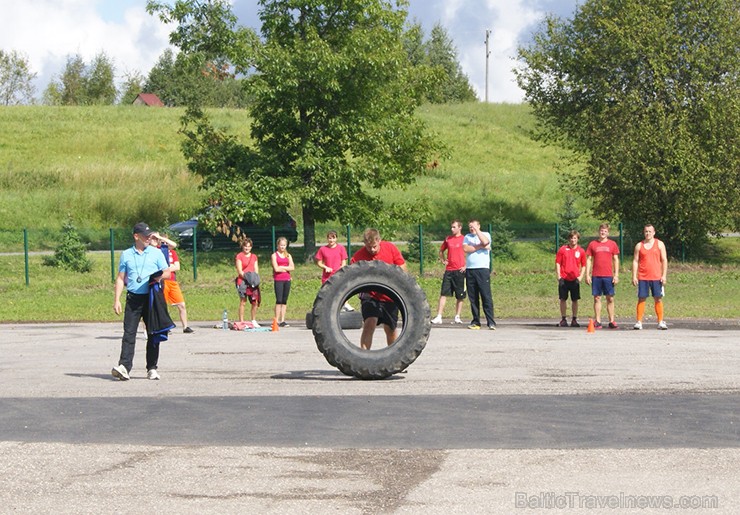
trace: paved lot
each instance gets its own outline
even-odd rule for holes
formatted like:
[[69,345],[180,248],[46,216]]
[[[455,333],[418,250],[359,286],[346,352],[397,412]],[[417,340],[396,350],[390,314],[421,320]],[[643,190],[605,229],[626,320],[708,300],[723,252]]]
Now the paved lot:
[[161,353],[159,382],[145,380],[143,339],[130,382],[116,382],[109,376],[120,349],[121,324],[0,325],[0,504],[5,512],[95,513],[115,508],[166,513],[239,512],[294,513],[449,513],[574,512],[663,513],[667,510],[736,514],[740,508],[740,327],[737,323],[677,322],[667,331],[603,330],[591,335],[583,329],[558,329],[548,322],[503,321],[498,331],[471,331],[456,327],[434,327],[427,348],[407,372],[382,381],[362,381],[342,375],[325,362],[308,330],[293,326],[275,333],[222,332],[196,322],[194,335],[174,334]]

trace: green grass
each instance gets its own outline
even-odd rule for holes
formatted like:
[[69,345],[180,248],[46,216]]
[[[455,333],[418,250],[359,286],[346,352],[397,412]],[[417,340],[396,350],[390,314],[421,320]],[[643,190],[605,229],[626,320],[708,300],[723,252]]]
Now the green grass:
[[[44,106],[0,107],[0,231],[25,227],[36,230],[60,228],[63,219],[70,214],[78,228],[88,230],[126,227],[142,219],[157,227],[197,211],[204,194],[198,189],[199,181],[188,173],[180,148],[181,137],[178,133],[183,109],[155,109],[127,106],[54,107]],[[451,218],[476,216],[485,219],[502,215],[518,222],[554,221],[562,203],[557,177],[562,152],[554,147],[542,147],[528,136],[534,121],[527,106],[473,103],[449,106],[429,105],[420,109],[420,116],[447,147],[449,155],[406,191],[384,192],[390,202],[426,197],[435,215],[424,223],[446,225]],[[217,126],[247,141],[250,118],[243,110],[211,110],[210,115]],[[290,210],[301,222],[299,206],[291,206]]]
[[[130,225],[143,219],[159,228],[196,212],[203,198],[197,180],[188,173],[180,148],[180,109],[152,109],[129,106],[67,107],[21,106],[0,108],[0,245],[5,252],[23,250],[23,228],[28,228],[30,250],[54,249],[63,221],[69,214],[85,240],[102,249],[108,248],[108,228],[116,229],[116,249],[130,245]],[[428,231],[445,230],[450,219],[476,217],[484,221],[503,216],[518,223],[553,225],[564,201],[557,177],[565,162],[563,150],[542,146],[529,136],[534,123],[527,105],[476,104],[423,106],[418,113],[446,146],[449,154],[406,191],[382,192],[390,203],[426,197],[435,214],[424,223]],[[44,267],[40,255],[30,255],[30,287],[25,284],[23,255],[0,255],[0,321],[114,321],[109,253],[91,254],[95,267],[91,274],[76,274]],[[704,264],[671,264],[666,305],[668,317],[740,318],[737,294],[740,265],[740,238],[729,238],[713,244]],[[515,260],[497,262],[493,285],[497,318],[558,318],[552,244],[517,242]],[[225,306],[234,315],[238,302],[233,286],[233,252],[199,254],[198,280],[193,281],[192,258],[183,253],[184,270],[179,275],[192,320],[218,320]],[[288,308],[289,318],[302,319],[311,306],[320,282],[317,267],[298,265]],[[215,124],[247,141],[249,118],[243,110],[215,110],[210,112]],[[419,280],[435,310],[442,269],[438,265],[427,267]],[[631,318],[634,307],[634,288],[624,283],[617,291],[617,316]],[[264,305],[259,309],[260,319],[271,319],[274,299],[266,258],[263,253]],[[584,215],[585,242],[596,233],[596,220]],[[590,314],[590,300],[585,294],[581,314]],[[586,199],[578,199],[577,207],[584,212],[589,207]],[[336,224],[318,225],[319,241],[326,229]],[[418,264],[409,263],[410,270],[419,277]],[[297,262],[303,262],[298,248],[292,250]],[[631,267],[631,248],[628,253],[624,269]],[[409,222],[404,232],[414,234],[416,229]],[[289,209],[301,221],[298,207]],[[353,242],[361,232],[353,228]]]
[[[29,260],[30,286],[25,285],[23,255],[0,257],[0,322],[105,321],[119,320],[112,312],[113,296],[109,253],[95,253],[90,255],[94,263],[93,273],[79,274],[48,268],[42,264],[42,255],[32,255]],[[552,251],[541,243],[516,243],[516,252],[520,259],[496,261],[493,287],[496,315],[498,319],[517,318],[558,318],[557,292]],[[671,263],[665,303],[667,318],[740,319],[740,303],[734,301],[740,278],[740,268],[736,265],[689,264]],[[218,322],[225,307],[234,318],[238,302],[233,283],[233,253],[227,252],[199,253],[198,280],[193,279],[192,256],[185,252],[182,256],[182,270],[178,275],[186,300],[190,320]],[[293,283],[288,308],[288,319],[302,320],[310,309],[321,283],[318,267],[299,264],[293,276]],[[415,276],[426,293],[432,309],[436,310],[442,272],[441,265],[426,266],[421,277],[418,263],[408,263],[409,271]],[[267,253],[261,251],[260,259],[263,282],[263,304],[258,313],[259,320],[271,320],[274,307],[274,297]],[[624,282],[617,288],[617,317],[621,320],[631,320],[635,309],[635,288]],[[588,287],[584,285],[580,312],[583,319],[593,313]],[[447,302],[446,317],[451,317],[454,302]],[[301,260],[301,249],[293,249],[296,262]],[[623,267],[622,278],[628,279],[627,267]],[[469,307],[466,301],[463,313],[468,317]]]

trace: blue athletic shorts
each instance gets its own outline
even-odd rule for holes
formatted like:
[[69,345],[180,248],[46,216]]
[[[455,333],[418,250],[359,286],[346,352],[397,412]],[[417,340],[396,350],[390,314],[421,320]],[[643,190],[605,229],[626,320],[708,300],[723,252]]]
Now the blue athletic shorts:
[[600,276],[602,277],[592,277],[592,296],[599,296],[603,295],[612,296],[615,294],[613,279],[611,276],[606,277]]
[[660,280],[638,280],[638,298],[646,298],[650,296],[657,298],[662,298],[664,295],[664,289],[662,284]]

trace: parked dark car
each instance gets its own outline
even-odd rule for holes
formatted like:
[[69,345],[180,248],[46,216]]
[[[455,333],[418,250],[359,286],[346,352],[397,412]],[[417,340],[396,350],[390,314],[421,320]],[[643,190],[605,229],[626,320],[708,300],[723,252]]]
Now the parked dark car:
[[[196,238],[198,250],[207,252],[216,249],[224,249],[239,250],[239,245],[229,237],[221,233],[214,234],[207,230],[197,229]],[[258,226],[248,222],[241,222],[237,224],[246,236],[252,239],[254,248],[273,248],[273,226]],[[170,225],[168,229],[179,241],[180,248],[187,250],[193,250],[193,232],[198,226],[198,221],[196,217]],[[275,238],[286,237],[290,243],[297,241],[298,235],[295,219],[286,213],[274,221]]]

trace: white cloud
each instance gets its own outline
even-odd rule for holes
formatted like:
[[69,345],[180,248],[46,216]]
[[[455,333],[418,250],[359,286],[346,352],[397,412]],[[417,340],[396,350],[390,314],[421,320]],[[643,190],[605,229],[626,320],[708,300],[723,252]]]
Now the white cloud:
[[516,84],[512,70],[515,65],[516,52],[523,34],[544,17],[544,12],[529,6],[532,2],[521,0],[456,0],[453,7],[444,9],[446,17],[440,21],[457,47],[460,63],[481,100],[485,100],[486,66],[486,30],[490,30],[488,66],[488,99],[493,102],[522,102],[523,93]]
[[[118,80],[122,79],[125,73],[138,71],[146,75],[164,49],[168,46],[169,29],[156,18],[148,15],[145,10],[146,0],[138,0],[127,7],[121,16],[116,16],[117,21],[104,21],[99,11],[100,0],[25,0],[6,3],[0,21],[0,48],[18,51],[28,56],[31,69],[38,74],[37,87],[37,96],[51,79],[62,71],[68,56],[79,54],[87,64],[100,52],[104,52],[114,63]],[[113,4],[114,0],[103,0]],[[110,9],[111,4],[104,6]]]

